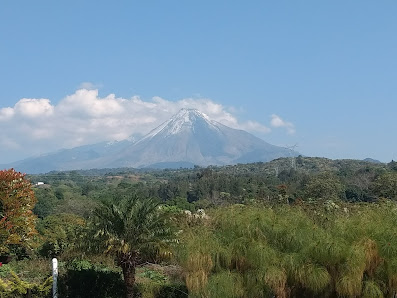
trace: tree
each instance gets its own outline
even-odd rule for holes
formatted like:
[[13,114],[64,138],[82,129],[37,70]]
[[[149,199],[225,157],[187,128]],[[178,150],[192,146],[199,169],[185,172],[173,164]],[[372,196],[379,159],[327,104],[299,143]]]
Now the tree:
[[340,182],[339,178],[332,173],[328,172],[324,172],[315,176],[310,177],[309,181],[306,184],[304,188],[307,198],[313,198],[317,199],[321,198],[326,199],[337,199],[341,197],[344,192],[344,185]]
[[172,233],[165,214],[161,209],[158,202],[152,199],[142,199],[135,197],[121,200],[116,204],[107,203],[95,210],[92,220],[93,227],[96,232],[94,239],[94,245],[105,253],[113,255],[116,263],[122,269],[126,291],[126,298],[134,297],[135,274],[137,266],[141,263],[148,260],[155,261],[157,257],[167,254]]
[[388,168],[394,171],[397,171],[397,162],[393,160],[391,162],[387,164]]
[[85,225],[85,219],[77,215],[64,213],[53,215],[49,215],[38,223],[37,228],[38,232],[45,238],[39,250],[41,255],[47,257],[55,257],[60,255],[69,249],[73,248],[76,242],[77,235],[80,235]]
[[34,235],[38,233],[35,228],[36,217],[32,211],[36,202],[30,181],[25,178],[25,175],[12,169],[0,171],[0,253],[9,253],[12,246],[20,248],[27,249],[32,247]]
[[35,196],[37,200],[37,202],[34,207],[33,212],[40,218],[44,218],[54,213],[54,209],[57,205],[58,204],[58,200],[54,193],[53,189],[51,188],[46,188],[39,187],[35,188]]
[[372,186],[374,192],[377,196],[390,199],[397,200],[397,173],[395,172],[388,172],[378,177],[374,182]]

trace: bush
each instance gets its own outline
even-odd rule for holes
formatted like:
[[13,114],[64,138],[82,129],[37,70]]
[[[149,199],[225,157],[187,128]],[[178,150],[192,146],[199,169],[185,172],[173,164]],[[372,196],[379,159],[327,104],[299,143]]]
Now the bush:
[[67,267],[65,273],[59,277],[59,289],[60,297],[71,297],[75,298],[84,297],[113,298],[124,296],[124,284],[120,272],[114,271],[111,270],[102,265],[95,265],[86,260],[72,261]]
[[12,271],[10,271],[8,277],[4,279],[0,278],[0,297],[4,298],[13,297],[22,297],[24,296],[32,298],[39,297],[45,297],[49,295],[52,287],[52,276],[48,277],[44,282],[38,283],[30,283],[23,280],[15,273]]
[[167,284],[162,286],[159,290],[158,295],[157,293],[156,298],[183,298],[188,297],[188,290],[185,284]]

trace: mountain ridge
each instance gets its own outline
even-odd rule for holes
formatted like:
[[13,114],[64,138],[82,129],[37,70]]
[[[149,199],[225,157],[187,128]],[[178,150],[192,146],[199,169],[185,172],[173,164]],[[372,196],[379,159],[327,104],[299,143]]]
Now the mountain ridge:
[[138,140],[124,140],[116,142],[103,142],[59,151],[35,158],[31,158],[14,163],[10,166],[28,173],[37,173],[55,170],[75,170],[82,169],[127,167],[138,168],[172,165],[196,165],[200,166],[233,164],[250,162],[269,161],[275,158],[297,156],[298,152],[282,147],[272,145],[257,137],[245,131],[232,128],[211,119],[206,115],[195,109],[181,109],[179,112]]

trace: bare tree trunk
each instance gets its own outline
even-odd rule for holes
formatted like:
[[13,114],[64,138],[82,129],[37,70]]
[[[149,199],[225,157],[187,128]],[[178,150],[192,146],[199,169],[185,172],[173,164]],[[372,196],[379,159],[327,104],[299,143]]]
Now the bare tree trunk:
[[126,291],[126,298],[133,298],[134,296],[135,275],[135,264],[131,265],[132,264],[125,264],[122,268],[124,280]]

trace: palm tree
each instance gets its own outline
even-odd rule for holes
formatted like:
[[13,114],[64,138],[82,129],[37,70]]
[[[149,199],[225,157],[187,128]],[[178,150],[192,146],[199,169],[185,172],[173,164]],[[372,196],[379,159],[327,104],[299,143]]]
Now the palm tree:
[[143,199],[135,197],[127,199],[123,199],[115,204],[106,203],[95,210],[92,223],[96,232],[94,242],[97,248],[102,249],[103,253],[114,255],[117,266],[121,267],[124,279],[126,290],[126,297],[130,298],[134,297],[135,274],[137,266],[148,260],[153,260],[165,252],[169,252],[170,237],[172,233],[166,217],[159,206],[158,202],[152,199]]

